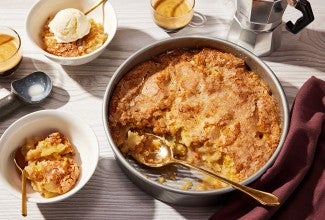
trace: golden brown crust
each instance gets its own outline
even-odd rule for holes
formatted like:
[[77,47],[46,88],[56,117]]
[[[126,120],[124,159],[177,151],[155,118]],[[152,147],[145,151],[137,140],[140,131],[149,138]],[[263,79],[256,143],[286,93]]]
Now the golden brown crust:
[[71,158],[63,157],[57,160],[48,160],[32,161],[24,168],[27,174],[27,178],[32,181],[31,182],[33,189],[41,193],[45,197],[47,198],[66,193],[72,189],[79,177],[80,172],[79,167],[75,161]]
[[34,190],[40,192],[43,196],[47,198],[59,195],[68,192],[75,186],[80,174],[80,169],[73,157],[75,154],[75,149],[67,138],[62,134],[58,132],[54,132],[44,139],[41,137],[37,137],[28,139],[22,148],[22,152],[28,164],[25,168],[26,177],[29,179]]
[[279,114],[278,107],[267,85],[261,80],[257,74],[247,69],[243,60],[238,58],[231,54],[207,48],[197,50],[176,50],[156,56],[151,60],[142,63],[132,69],[117,85],[110,103],[109,122],[113,138],[124,155],[131,154],[134,148],[124,145],[127,135],[129,129],[140,132],[148,131],[169,139],[173,137],[176,141],[187,147],[186,154],[179,157],[197,165],[205,167],[236,181],[240,181],[250,176],[263,166],[273,153],[278,144],[280,135]]
[[104,44],[107,38],[107,34],[104,33],[104,29],[102,24],[97,23],[92,19],[89,20],[91,25],[90,31],[87,35],[80,39],[76,41],[68,43],[58,43],[53,34],[50,30],[48,25],[51,20],[51,17],[44,26],[43,31],[42,29],[41,37],[43,41],[43,49],[48,52],[54,55],[65,57],[75,57],[84,55],[89,53],[95,50]]

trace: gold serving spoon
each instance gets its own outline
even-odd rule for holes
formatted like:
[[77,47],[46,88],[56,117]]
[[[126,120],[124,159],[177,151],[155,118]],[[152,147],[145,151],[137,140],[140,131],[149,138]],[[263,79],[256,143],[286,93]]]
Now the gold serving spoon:
[[160,167],[165,166],[169,164],[179,164],[198,170],[218,179],[223,182],[230,185],[234,188],[250,196],[259,202],[263,205],[270,206],[276,206],[280,204],[278,199],[275,195],[248,187],[232,181],[228,179],[218,175],[208,170],[190,164],[185,161],[174,158],[173,152],[171,148],[165,140],[161,137],[149,133],[145,133],[145,135],[150,136],[153,140],[157,140],[160,142],[159,146],[153,146],[146,150],[150,152],[146,155],[145,154],[137,155],[131,155],[134,159],[143,164],[150,167]]
[[84,13],[86,16],[88,14],[99,6],[107,1],[108,0],[101,0],[93,6],[85,12]]
[[27,216],[27,205],[26,180],[25,170],[24,169],[27,164],[24,157],[21,152],[21,148],[18,148],[14,156],[14,162],[16,166],[21,173],[22,183],[21,189],[22,191],[21,212],[22,216]]

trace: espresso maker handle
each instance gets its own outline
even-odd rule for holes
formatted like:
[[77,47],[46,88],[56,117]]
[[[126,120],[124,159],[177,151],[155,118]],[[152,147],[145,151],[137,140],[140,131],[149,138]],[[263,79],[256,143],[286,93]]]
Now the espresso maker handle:
[[296,34],[309,24],[314,20],[314,17],[310,3],[306,0],[298,0],[294,6],[297,9],[302,12],[303,16],[298,19],[294,25],[291,21],[290,21],[286,23],[286,29],[292,33]]

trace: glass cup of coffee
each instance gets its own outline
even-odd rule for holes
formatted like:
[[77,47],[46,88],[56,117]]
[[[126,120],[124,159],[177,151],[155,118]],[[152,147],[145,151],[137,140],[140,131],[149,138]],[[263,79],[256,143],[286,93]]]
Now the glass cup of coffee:
[[0,26],[0,77],[8,76],[12,74],[18,67],[22,60],[21,45],[21,40],[18,33],[16,31],[9,27],[4,26]]
[[170,33],[176,32],[188,25],[193,17],[194,11],[195,0],[151,0],[151,8],[153,19],[156,24],[167,32]]

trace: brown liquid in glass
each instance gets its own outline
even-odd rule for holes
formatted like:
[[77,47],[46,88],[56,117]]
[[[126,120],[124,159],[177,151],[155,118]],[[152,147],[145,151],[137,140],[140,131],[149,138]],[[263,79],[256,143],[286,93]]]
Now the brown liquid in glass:
[[18,67],[22,60],[22,55],[19,50],[19,39],[9,35],[0,33],[0,77],[9,75],[15,71]]

